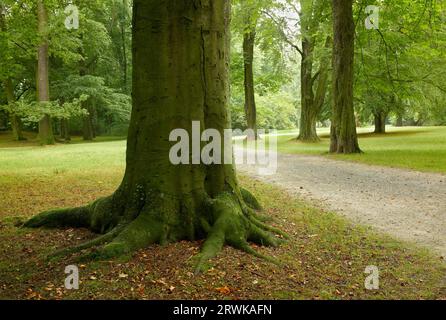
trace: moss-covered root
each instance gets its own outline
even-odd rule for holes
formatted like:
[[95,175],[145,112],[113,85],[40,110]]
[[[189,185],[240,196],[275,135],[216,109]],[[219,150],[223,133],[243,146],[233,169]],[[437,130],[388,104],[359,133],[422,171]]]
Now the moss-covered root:
[[262,210],[262,207],[256,198],[252,193],[247,190],[243,188],[240,188],[240,190],[242,197],[244,201],[247,206],[254,210]]
[[257,252],[249,246],[248,240],[259,244],[269,246],[275,246],[279,244],[279,240],[271,233],[268,230],[262,229],[253,223],[243,212],[238,201],[231,195],[226,193],[221,195],[215,200],[213,200],[212,209],[213,212],[212,217],[214,222],[210,230],[207,224],[205,229],[209,229],[207,239],[202,246],[200,254],[196,258],[196,262],[195,273],[205,271],[208,260],[216,256],[222,249],[225,244],[244,251],[272,262],[277,262],[274,258],[268,257]]
[[247,216],[251,223],[252,223],[259,228],[265,230],[270,231],[270,232],[280,236],[285,239],[289,239],[290,237],[287,233],[277,228],[271,226],[264,223],[262,219],[259,219],[257,214],[248,210],[248,212]]
[[115,200],[114,196],[111,196],[98,199],[90,204],[83,207],[53,210],[41,213],[35,216],[23,224],[23,227],[32,228],[46,227],[47,228],[61,228],[66,227],[79,228],[84,227],[96,232],[103,234],[107,233],[122,222],[122,209],[118,204],[121,202]]
[[154,219],[152,215],[143,212],[139,216],[120,231],[117,236],[113,238],[114,239],[101,247],[91,254],[84,256],[83,259],[103,260],[128,255],[135,251],[146,247],[152,244],[161,242],[164,229],[162,224]]
[[[63,249],[48,257],[52,258],[73,253],[97,246],[93,252],[81,256],[80,260],[101,260],[130,255],[132,252],[155,243],[161,244],[188,236],[184,234],[176,235],[174,231],[169,229],[169,225],[163,217],[168,217],[174,209],[169,204],[165,207],[150,203],[142,209],[134,220],[128,221],[127,219],[136,215],[123,215],[123,208],[117,205],[112,197],[100,199],[85,207],[50,211],[40,214],[26,222],[23,226],[32,228],[43,227],[86,227],[103,235],[95,239],[72,248]],[[207,210],[203,210],[203,214],[198,217],[201,224],[189,237],[206,234],[207,238],[197,259],[196,272],[203,270],[207,261],[219,253],[225,244],[273,262],[277,261],[257,252],[249,246],[248,241],[267,246],[276,246],[282,241],[273,234],[286,236],[279,230],[265,224],[256,218],[256,212],[245,204],[243,200],[235,193],[223,193],[218,197],[205,204]],[[250,204],[254,203],[252,194]]]
[[80,208],[61,209],[53,210],[41,213],[32,218],[23,224],[23,227],[30,228],[37,228],[42,227],[51,228],[74,227],[74,228],[89,227],[90,223],[90,212],[89,207],[78,207]]
[[97,246],[102,245],[111,241],[124,229],[125,225],[120,225],[115,228],[109,232],[105,234],[95,238],[94,239],[73,247],[61,249],[47,256],[48,259],[56,259],[67,255],[76,253],[81,251],[87,249]]

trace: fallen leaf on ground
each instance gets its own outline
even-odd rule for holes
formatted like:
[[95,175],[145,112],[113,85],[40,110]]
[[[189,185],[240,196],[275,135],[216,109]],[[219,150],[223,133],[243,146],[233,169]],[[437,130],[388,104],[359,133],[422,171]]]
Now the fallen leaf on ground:
[[222,287],[216,288],[216,291],[222,294],[227,294],[231,293],[231,289],[229,287],[226,286]]

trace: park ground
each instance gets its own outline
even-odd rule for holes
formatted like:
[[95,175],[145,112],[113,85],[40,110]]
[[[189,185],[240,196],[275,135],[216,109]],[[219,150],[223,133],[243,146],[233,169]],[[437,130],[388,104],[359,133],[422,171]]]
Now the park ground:
[[[210,298],[233,299],[446,299],[445,264],[429,251],[375,232],[370,228],[352,224],[346,219],[331,212],[315,208],[272,185],[241,176],[241,184],[252,191],[264,206],[264,212],[273,219],[270,223],[288,232],[292,239],[278,248],[255,248],[260,251],[276,257],[283,263],[280,267],[228,247],[216,258],[212,260],[210,270],[197,276],[192,273],[191,258],[198,252],[201,242],[183,242],[162,246],[152,246],[138,252],[130,258],[111,261],[76,263],[76,256],[69,256],[56,261],[47,261],[44,256],[62,247],[75,245],[95,236],[86,230],[30,230],[16,227],[20,221],[41,211],[57,207],[79,206],[113,192],[121,180],[125,162],[125,141],[103,141],[84,143],[75,138],[72,144],[38,147],[30,134],[26,143],[11,142],[7,134],[0,134],[0,299],[206,299]],[[359,139],[365,154],[341,158],[350,161],[393,166],[423,171],[446,172],[446,128],[394,129],[385,137],[363,133]],[[327,140],[325,136],[318,145],[309,145],[296,142],[292,139],[294,132],[279,137],[279,151],[290,153],[325,155]],[[64,267],[71,264],[79,265],[81,282],[79,290],[64,290]],[[365,268],[370,265],[380,266],[380,290],[365,290]]]

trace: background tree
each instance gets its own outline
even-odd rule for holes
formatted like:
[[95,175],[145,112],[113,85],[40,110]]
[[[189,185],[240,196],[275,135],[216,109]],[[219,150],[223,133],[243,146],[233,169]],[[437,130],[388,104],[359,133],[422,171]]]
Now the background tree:
[[[306,142],[315,142],[319,140],[316,130],[316,124],[322,113],[326,98],[329,84],[329,64],[331,37],[329,27],[330,17],[325,1],[310,1],[304,0],[300,1],[292,0],[288,0],[279,3],[276,9],[268,11],[267,14],[271,20],[275,23],[282,40],[298,53],[300,64],[300,112],[299,139]],[[300,45],[297,44],[300,39]]]
[[[301,115],[298,139],[307,142],[313,142],[319,140],[316,130],[316,122],[322,110],[327,93],[330,56],[328,52],[332,42],[331,38],[324,29],[324,22],[330,21],[327,17],[326,11],[327,7],[325,1],[314,1],[302,0],[300,3],[300,11],[299,15],[300,19],[301,45]],[[325,36],[325,45],[322,47],[327,50],[319,54],[319,62],[317,59],[317,46],[324,43]],[[316,72],[312,72],[318,61],[320,67]]]
[[333,85],[333,112],[331,128],[331,133],[330,152],[347,154],[361,152],[357,138],[355,117],[353,105],[353,87],[354,65],[354,39],[355,25],[353,19],[353,0],[333,0],[332,4],[333,18],[333,34],[334,38],[333,55],[333,73],[332,77]]
[[125,0],[114,0],[109,7],[110,12],[109,14],[110,20],[106,25],[111,39],[115,54],[120,66],[121,70],[120,78],[122,79],[120,84],[123,93],[130,94],[131,90],[131,16],[132,18],[131,9],[131,1]]
[[[236,1],[232,11],[231,62],[231,106],[232,124],[234,128],[245,129],[252,126],[248,126],[248,118],[255,119],[256,126],[265,129],[273,128],[277,129],[294,128],[296,123],[296,118],[294,109],[296,104],[292,97],[295,83],[289,84],[290,78],[289,71],[290,67],[285,54],[283,42],[279,40],[276,28],[264,11],[277,5],[275,1],[266,0],[264,1]],[[252,101],[256,108],[246,108]],[[248,54],[243,49],[250,48]],[[249,110],[253,111],[248,115]]]
[[[263,11],[275,5],[275,1],[269,0],[256,1],[252,0],[245,0],[243,1],[236,1],[233,10],[233,29],[242,37],[243,65],[243,80],[244,102],[244,110],[247,127],[253,135],[248,137],[248,139],[257,139],[257,127],[258,121],[257,117],[256,92],[259,87],[265,84],[265,78],[262,78],[261,74],[255,70],[255,63],[263,62],[255,56],[258,55],[265,55],[270,57],[277,53],[277,46],[273,45],[271,37],[268,33],[269,29],[268,27],[269,21],[264,16]],[[277,58],[271,61],[277,68]],[[255,49],[260,44],[260,51]],[[273,77],[277,78],[277,72]],[[260,70],[264,67],[260,65]]]
[[437,50],[444,44],[444,22],[442,16],[442,7],[437,1],[388,1],[384,2],[374,1],[360,1],[357,5],[357,21],[363,21],[365,17],[365,7],[374,4],[379,8],[379,24],[376,29],[367,30],[362,22],[356,26],[356,35],[357,53],[355,79],[355,100],[361,123],[368,123],[371,117],[374,124],[376,133],[385,133],[386,124],[390,124],[393,115],[395,125],[401,126],[405,123],[413,125],[435,120],[430,107],[436,105],[434,97],[442,96],[442,86],[437,85],[446,80],[440,66],[444,63],[444,55]]
[[256,108],[254,86],[254,74],[253,70],[254,56],[254,51],[256,32],[256,28],[258,17],[258,13],[259,9],[250,1],[242,1],[241,9],[243,16],[244,27],[243,36],[243,46],[244,68],[244,80],[245,102],[244,106],[248,129],[253,130],[253,135],[248,135],[248,139],[257,139],[257,129]]
[[[121,55],[115,48],[122,47],[122,36],[112,38],[120,22],[124,30],[127,64],[131,63],[130,52],[131,34],[129,33],[131,17],[126,14],[123,19],[114,18],[112,14],[118,6],[122,6],[122,1],[94,1],[78,0],[73,2],[79,8],[80,28],[69,30],[64,26],[67,15],[63,9],[72,1],[44,1],[47,17],[47,22],[44,35],[48,41],[48,77],[50,100],[48,107],[35,105],[38,93],[36,66],[36,53],[41,44],[42,36],[37,31],[38,26],[36,2],[31,0],[16,1],[3,0],[4,13],[8,29],[1,34],[0,93],[0,109],[10,115],[14,115],[18,122],[23,122],[25,131],[35,131],[38,127],[34,121],[38,111],[47,110],[55,115],[52,102],[58,101],[64,110],[63,104],[82,101],[84,108],[88,113],[74,112],[68,117],[57,118],[61,121],[52,121],[51,129],[66,141],[70,141],[70,133],[81,134],[90,138],[96,134],[123,135],[127,133],[130,109],[129,96],[131,80],[127,79],[127,89],[123,83],[123,68],[120,67]],[[82,71],[86,75],[100,78],[101,85],[88,88],[82,84],[81,80],[69,81],[71,85],[79,85],[68,90],[61,84],[69,79],[73,80]],[[8,78],[12,82],[13,92],[22,112],[31,112],[28,114],[19,114],[13,105],[7,105]],[[11,125],[17,122],[11,121],[5,124],[15,130]],[[80,100],[80,95],[88,96],[88,100]],[[131,75],[131,67],[127,66],[127,73]],[[127,2],[127,13],[131,12]],[[103,98],[112,92],[109,98]],[[90,82],[87,77],[84,83]],[[105,91],[99,93],[98,88]],[[86,131],[85,123],[89,124]],[[31,106],[37,107],[32,111]]]
[[[40,38],[40,44],[37,53],[37,101],[41,103],[46,103],[50,101],[49,82],[49,48],[47,36],[48,21],[47,10],[43,0],[37,0],[38,31]],[[39,137],[41,145],[52,144],[55,142],[53,131],[51,117],[46,113],[39,122]]]
[[11,35],[8,31],[7,20],[7,11],[11,17],[12,6],[9,4],[8,8],[5,3],[0,3],[0,28],[1,32],[0,39],[0,79],[3,85],[4,92],[8,106],[8,110],[9,118],[14,140],[20,141],[25,139],[22,132],[22,123],[20,117],[15,107],[16,99],[17,101],[13,78],[21,72],[21,66],[17,63],[20,56],[17,53],[17,48],[14,44]]

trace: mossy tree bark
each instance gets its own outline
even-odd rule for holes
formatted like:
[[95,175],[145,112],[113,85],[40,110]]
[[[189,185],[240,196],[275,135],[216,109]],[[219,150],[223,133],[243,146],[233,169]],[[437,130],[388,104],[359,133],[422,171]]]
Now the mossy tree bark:
[[357,137],[355,117],[353,103],[354,51],[354,37],[355,27],[353,19],[352,0],[333,0],[332,4],[333,16],[334,43],[333,50],[333,111],[331,131],[331,136],[330,153],[361,153]]
[[[49,49],[47,35],[46,36],[48,19],[46,9],[43,0],[37,0],[38,31],[42,39],[38,49],[37,83],[37,100],[40,102],[47,102],[50,100],[49,89]],[[52,125],[52,121],[49,115],[44,115],[39,124],[39,137],[41,145],[53,144],[55,142]]]
[[101,258],[107,258],[129,253],[153,243],[167,243],[184,239],[206,239],[197,260],[197,271],[226,244],[260,256],[248,244],[249,240],[265,245],[276,245],[280,240],[274,235],[282,232],[260,222],[254,210],[256,203],[247,191],[242,191],[238,185],[233,165],[204,164],[174,165],[169,161],[169,152],[174,143],[169,141],[171,131],[178,128],[188,130],[191,137],[191,121],[200,121],[202,129],[210,128],[218,130],[221,134],[230,124],[227,106],[229,97],[228,74],[230,0],[184,1],[133,0],[133,107],[127,145],[126,171],[122,183],[114,194],[81,208],[57,210],[40,214],[26,223],[26,227],[58,227],[63,226],[86,227],[105,235],[76,249],[102,244],[94,256]]

